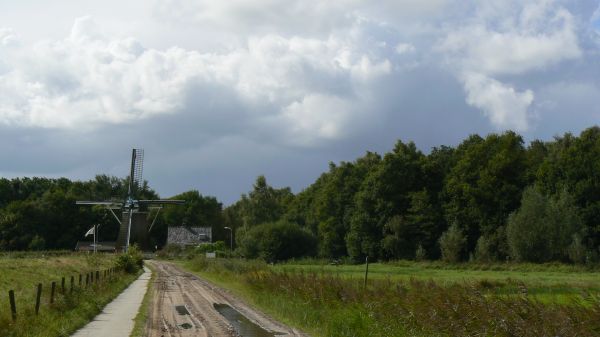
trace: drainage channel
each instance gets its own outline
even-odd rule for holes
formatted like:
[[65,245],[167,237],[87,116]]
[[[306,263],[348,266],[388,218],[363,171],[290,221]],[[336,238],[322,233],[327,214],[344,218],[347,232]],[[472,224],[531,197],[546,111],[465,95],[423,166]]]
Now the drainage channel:
[[239,336],[244,337],[273,337],[279,335],[284,335],[284,333],[274,332],[270,332],[257,325],[251,321],[239,312],[226,304],[220,304],[214,303],[213,305],[215,309],[229,321],[237,332]]

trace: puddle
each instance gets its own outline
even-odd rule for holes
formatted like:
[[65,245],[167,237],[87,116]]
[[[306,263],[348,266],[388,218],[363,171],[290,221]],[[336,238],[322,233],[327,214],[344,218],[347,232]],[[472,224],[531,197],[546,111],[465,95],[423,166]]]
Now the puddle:
[[232,308],[226,304],[220,304],[214,303],[213,305],[215,309],[229,321],[237,332],[239,336],[244,337],[273,337],[278,335],[282,335],[284,333],[270,332],[262,328],[251,321],[243,315],[236,310]]
[[179,305],[175,306],[175,309],[179,315],[190,315],[189,311],[187,309],[184,305]]
[[192,328],[192,325],[188,323],[184,323],[178,326],[181,327],[183,329],[188,329]]

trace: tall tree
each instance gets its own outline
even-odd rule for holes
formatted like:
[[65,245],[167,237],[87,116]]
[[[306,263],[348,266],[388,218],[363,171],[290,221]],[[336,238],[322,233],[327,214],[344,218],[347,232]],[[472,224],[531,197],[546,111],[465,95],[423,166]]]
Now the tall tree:
[[480,235],[494,236],[497,231],[501,231],[509,214],[518,208],[522,191],[526,185],[527,179],[527,166],[526,157],[522,137],[510,131],[502,134],[490,134],[484,139],[478,136],[471,136],[460,145],[457,150],[458,160],[447,177],[445,188],[445,201],[444,205],[448,222],[457,224],[464,232],[468,239],[467,246],[467,251],[472,252]]

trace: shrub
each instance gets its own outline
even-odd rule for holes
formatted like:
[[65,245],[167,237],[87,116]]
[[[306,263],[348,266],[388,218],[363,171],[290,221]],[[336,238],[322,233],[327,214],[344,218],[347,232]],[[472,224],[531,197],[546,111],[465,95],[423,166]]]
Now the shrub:
[[182,246],[175,244],[167,244],[160,250],[155,254],[160,258],[164,258],[168,259],[177,257],[181,256],[184,252],[184,248]]
[[569,249],[574,234],[579,232],[583,223],[572,197],[565,190],[554,197],[545,196],[533,187],[529,187],[524,191],[520,208],[509,216],[507,230],[508,243],[513,257],[517,260],[535,262],[545,262],[555,260],[566,260],[569,256]]
[[128,248],[128,251],[117,256],[116,264],[117,268],[118,268],[128,273],[132,274],[138,272],[143,266],[143,255],[137,245],[133,245]]
[[307,230],[294,223],[281,221],[279,222],[262,224],[249,228],[244,228],[236,232],[239,242],[239,250],[242,255],[248,258],[259,258],[271,262],[316,255],[317,241],[314,235]]
[[467,239],[457,224],[453,224],[447,231],[443,233],[439,240],[440,247],[442,255],[442,260],[453,263],[460,261],[462,252],[466,243]]
[[423,261],[427,259],[427,253],[426,251],[421,244],[419,244],[415,252],[415,260],[418,261]]
[[495,260],[495,256],[492,245],[491,240],[484,235],[479,237],[476,245],[474,257],[475,261],[480,262],[491,262]]
[[574,233],[572,242],[568,250],[569,259],[575,263],[584,263],[586,260],[587,251],[587,247],[582,243],[581,235]]

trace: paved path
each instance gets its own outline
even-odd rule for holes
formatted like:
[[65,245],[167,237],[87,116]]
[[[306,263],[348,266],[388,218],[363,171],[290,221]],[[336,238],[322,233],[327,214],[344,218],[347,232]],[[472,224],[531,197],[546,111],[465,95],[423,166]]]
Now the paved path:
[[95,319],[76,332],[72,337],[128,337],[133,329],[134,325],[134,321],[147,289],[151,274],[150,270],[144,267],[144,273],[127,288],[121,294],[105,307],[101,313],[94,318]]

